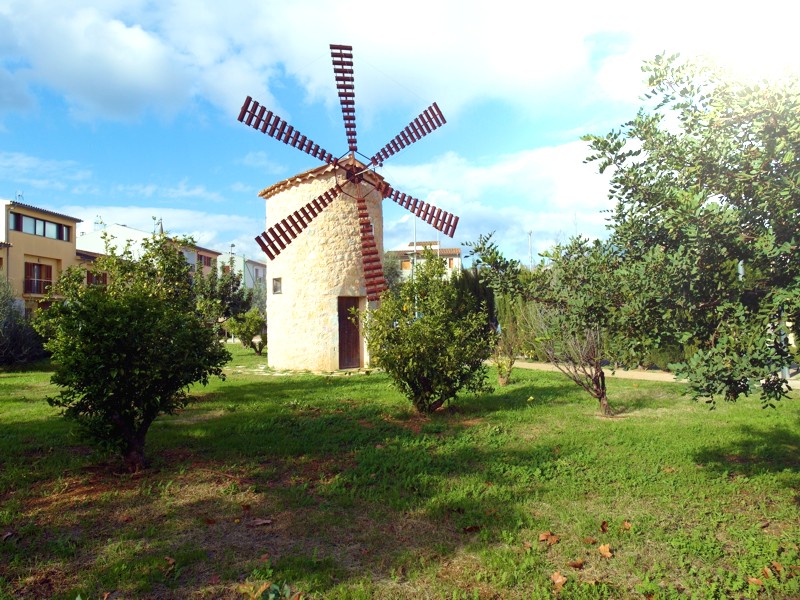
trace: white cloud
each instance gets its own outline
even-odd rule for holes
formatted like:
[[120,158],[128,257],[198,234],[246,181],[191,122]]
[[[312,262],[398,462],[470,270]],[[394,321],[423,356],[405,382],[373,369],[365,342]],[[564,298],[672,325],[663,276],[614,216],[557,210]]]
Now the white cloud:
[[225,213],[186,209],[167,208],[158,205],[142,206],[135,205],[123,206],[101,205],[64,205],[52,208],[57,211],[84,220],[78,227],[78,233],[92,230],[96,221],[108,224],[119,224],[149,232],[157,230],[160,218],[165,231],[172,235],[178,236],[189,235],[200,245],[221,252],[228,251],[231,243],[235,243],[237,253],[261,259],[262,254],[254,240],[254,235],[243,235],[242,232],[260,232],[263,228],[263,222],[245,217]]
[[[239,108],[244,90],[289,118],[272,93],[277,76],[289,74],[305,88],[308,98],[335,104],[327,47],[328,42],[354,45],[360,117],[368,121],[378,108],[397,104],[417,110],[436,98],[454,117],[468,104],[495,98],[531,112],[566,87],[582,95],[595,93],[628,98],[641,78],[637,65],[657,52],[708,53],[748,73],[769,73],[797,67],[794,44],[798,7],[767,0],[757,8],[680,0],[661,11],[642,11],[640,5],[621,0],[604,3],[565,2],[529,6],[508,0],[498,0],[491,5],[475,0],[410,0],[364,9],[363,3],[353,0],[240,1],[233,3],[206,3],[184,0],[156,4],[138,1],[52,3],[39,0],[10,0],[0,15],[9,23],[9,33],[0,49],[6,61],[26,57],[28,82],[36,81],[64,94],[84,118],[95,115],[132,117],[149,108],[170,113],[194,97],[203,98],[229,113]],[[4,105],[20,107],[26,96],[18,84]],[[611,49],[596,43],[597,35],[622,39]]]
[[[385,167],[383,174],[395,188],[431,203],[460,217],[455,243],[475,241],[479,235],[497,231],[499,244],[509,255],[521,260],[528,258],[528,232],[533,232],[534,254],[550,246],[556,240],[563,241],[576,234],[598,237],[605,236],[605,216],[601,211],[613,208],[607,197],[608,179],[596,173],[594,165],[582,163],[588,152],[585,142],[575,142],[558,146],[541,148],[502,156],[483,164],[474,164],[451,152],[426,165]],[[386,248],[410,242],[411,224],[401,222],[405,211],[384,202]],[[428,238],[436,232],[426,225],[418,224],[417,234]]]

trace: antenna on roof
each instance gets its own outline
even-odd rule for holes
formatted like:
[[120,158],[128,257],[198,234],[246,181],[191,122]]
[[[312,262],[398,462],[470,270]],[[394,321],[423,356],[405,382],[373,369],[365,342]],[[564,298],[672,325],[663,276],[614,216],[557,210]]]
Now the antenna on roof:
[[96,215],[96,217],[93,224],[93,231],[98,231],[102,229],[104,224],[100,215]]
[[17,191],[15,197],[16,195],[16,201],[19,202],[24,202],[24,196],[23,192],[19,191]]

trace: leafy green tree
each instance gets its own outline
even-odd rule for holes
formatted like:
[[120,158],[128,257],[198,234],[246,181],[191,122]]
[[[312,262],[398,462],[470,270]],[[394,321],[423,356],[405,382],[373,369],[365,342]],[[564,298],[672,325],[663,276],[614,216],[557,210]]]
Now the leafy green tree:
[[375,364],[385,370],[398,388],[412,403],[420,413],[431,413],[455,398],[462,389],[474,392],[485,390],[487,370],[484,361],[490,356],[494,341],[494,333],[487,325],[485,309],[470,297],[461,297],[456,289],[445,277],[445,262],[428,249],[417,267],[414,278],[400,283],[395,290],[385,293],[378,308],[363,314],[364,329],[371,358]]
[[161,235],[144,242],[142,256],[136,260],[128,247],[119,254],[108,248],[109,255],[99,257],[89,271],[95,275],[107,274],[107,285],[87,285],[85,269],[73,267],[65,271],[50,290],[52,305],[42,313],[34,324],[46,340],[46,348],[51,352],[55,371],[51,381],[61,388],[59,394],[48,399],[52,406],[63,407],[65,416],[74,419],[92,439],[121,453],[127,468],[133,472],[145,467],[145,439],[151,424],[161,413],[171,413],[187,404],[189,387],[196,382],[206,384],[211,376],[225,377],[221,368],[231,358],[208,321],[210,313],[200,314],[187,262],[172,240]]
[[611,169],[611,197],[617,201],[611,221],[611,242],[620,260],[619,270],[630,291],[628,339],[665,346],[683,345],[693,351],[677,372],[690,380],[694,395],[712,400],[720,396],[731,402],[759,387],[763,404],[770,405],[786,395],[789,386],[784,373],[791,360],[787,337],[787,322],[792,322],[796,336],[800,325],[800,86],[795,76],[780,82],[755,84],[735,81],[713,66],[661,56],[644,65],[649,77],[651,109],[641,110],[633,120],[604,136],[586,136],[594,153],[587,160],[596,162],[601,170]]
[[229,319],[243,314],[250,308],[252,300],[250,291],[242,286],[242,275],[231,268],[221,273],[217,270],[216,265],[206,275],[200,267],[194,275],[193,282],[198,312],[211,324],[215,326],[220,326]]
[[394,289],[398,283],[402,280],[400,259],[396,255],[386,252],[383,256],[382,264],[384,277],[386,281],[388,289]]
[[44,354],[41,340],[36,332],[31,326],[20,309],[16,306],[12,286],[3,277],[0,281],[0,365],[20,364],[41,358]]
[[469,246],[486,282],[496,290],[501,290],[506,303],[515,303],[514,334],[519,338],[518,343],[527,353],[543,357],[598,401],[601,410],[605,415],[612,412],[607,395],[604,364],[636,364],[636,353],[632,351],[621,334],[626,299],[624,283],[617,275],[617,260],[611,248],[603,242],[574,238],[567,243],[558,245],[542,255],[547,261],[529,273],[518,261],[506,259],[488,234]]
[[256,341],[255,338],[262,335],[266,326],[266,321],[261,311],[254,307],[241,316],[232,318],[228,323],[228,328],[232,334],[238,337],[243,347],[253,349],[257,355],[261,355],[264,345],[263,340]]

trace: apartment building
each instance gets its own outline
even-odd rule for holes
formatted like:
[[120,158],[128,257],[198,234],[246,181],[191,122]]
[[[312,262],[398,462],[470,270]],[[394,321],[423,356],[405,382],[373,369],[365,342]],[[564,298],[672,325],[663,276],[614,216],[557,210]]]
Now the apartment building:
[[76,226],[82,220],[69,216],[32,206],[18,201],[0,200],[0,276],[10,283],[14,294],[24,311],[29,314],[37,308],[51,286],[66,268],[83,262],[87,258],[78,256],[76,249]]
[[461,248],[442,248],[438,241],[422,241],[417,243],[412,242],[408,244],[408,249],[386,251],[386,255],[396,258],[400,264],[400,273],[403,280],[411,277],[414,266],[424,262],[423,254],[424,250],[428,249],[432,251],[434,255],[445,260],[446,275],[449,277],[452,273],[460,271],[462,266],[461,252]]

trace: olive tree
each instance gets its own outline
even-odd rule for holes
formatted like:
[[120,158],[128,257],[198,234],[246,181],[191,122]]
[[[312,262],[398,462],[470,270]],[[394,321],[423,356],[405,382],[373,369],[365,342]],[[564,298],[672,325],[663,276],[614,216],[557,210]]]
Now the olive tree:
[[75,266],[65,271],[50,290],[51,306],[42,312],[34,325],[46,340],[45,346],[51,352],[54,369],[52,382],[60,388],[59,395],[48,398],[49,404],[62,408],[65,416],[75,420],[92,439],[121,453],[127,468],[133,472],[145,467],[145,439],[150,426],[159,415],[173,412],[189,402],[189,387],[195,383],[207,384],[211,375],[224,378],[222,367],[231,357],[219,342],[214,327],[207,322],[208,314],[199,313],[188,265],[174,242],[161,234],[145,241],[142,256],[136,260],[128,247],[118,255],[114,248],[108,248],[108,255],[98,258],[89,270],[95,283],[105,274],[105,284],[87,284],[86,270]]
[[490,235],[481,235],[477,242],[469,245],[483,279],[509,302],[515,304],[515,316],[512,322],[519,347],[527,352],[544,358],[598,401],[601,412],[606,415],[612,413],[607,394],[604,366],[608,364],[628,366],[637,362],[637,350],[626,343],[622,334],[626,298],[624,283],[617,275],[617,258],[611,247],[597,240],[591,241],[579,237],[554,247],[543,255],[545,261],[532,271],[525,270],[518,261],[504,257]]
[[494,341],[494,333],[487,323],[485,309],[470,296],[460,294],[457,288],[445,278],[445,262],[428,250],[415,270],[414,277],[398,284],[395,289],[384,293],[378,308],[366,311],[363,317],[364,329],[372,362],[386,371],[395,384],[420,413],[431,413],[455,398],[462,389],[474,392],[488,389],[486,383],[487,369],[484,361],[490,356]]

